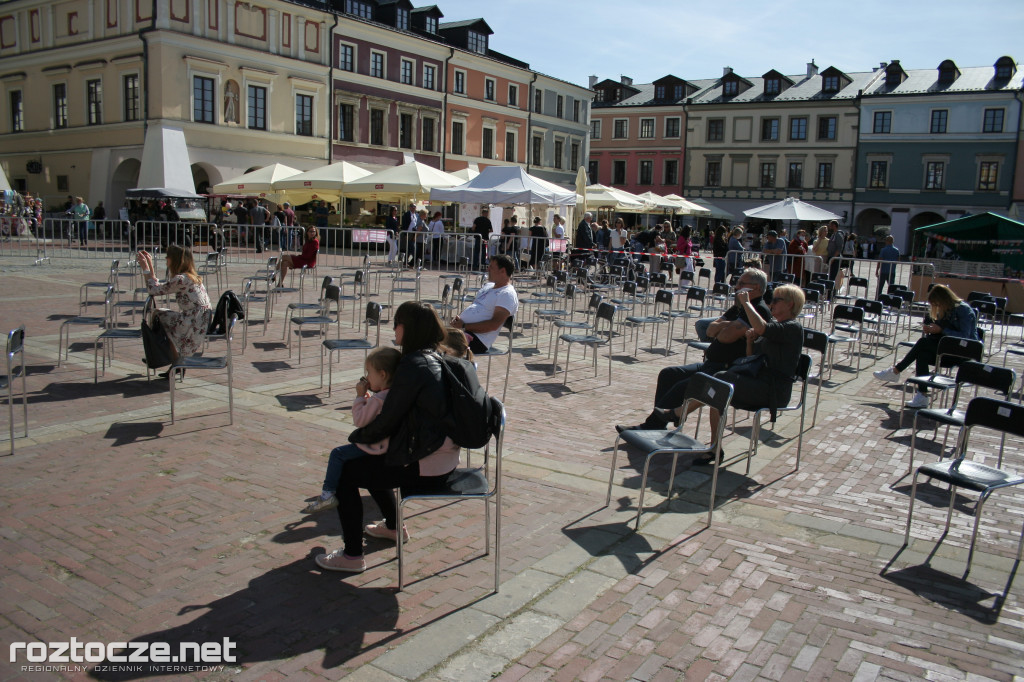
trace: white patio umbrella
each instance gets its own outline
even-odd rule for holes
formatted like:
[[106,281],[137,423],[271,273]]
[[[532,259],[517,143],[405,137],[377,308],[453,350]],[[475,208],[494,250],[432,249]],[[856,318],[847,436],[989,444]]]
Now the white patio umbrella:
[[480,171],[472,168],[466,168],[454,171],[450,174],[460,178],[465,181],[469,181],[476,177],[480,174]]
[[250,172],[211,187],[212,194],[264,195],[274,193],[273,184],[288,177],[293,176],[302,172],[297,169],[279,163],[275,163],[270,165]]
[[428,198],[431,189],[456,186],[465,183],[462,179],[416,161],[389,168],[349,183],[346,188],[346,196],[374,201],[395,202],[409,200],[414,201]]
[[669,211],[673,211],[682,205],[676,201],[649,191],[644,193],[636,195],[645,201],[654,208]]
[[348,162],[344,161],[324,166],[304,173],[299,173],[274,182],[273,190],[285,196],[291,203],[302,204],[314,199],[319,199],[331,202],[340,202],[346,193],[346,188],[350,183],[373,174],[372,172]]
[[712,212],[710,209],[690,201],[678,195],[671,194],[664,197],[677,203],[678,207],[675,211],[675,215],[692,215],[702,217],[709,217]]
[[625,191],[599,184],[586,186],[585,202],[588,210],[603,208],[609,209],[619,212],[643,212],[649,208],[647,202],[637,196]]
[[781,201],[744,211],[744,215],[750,218],[770,220],[793,220],[822,221],[836,219],[840,217],[829,211],[804,202],[794,197],[788,197]]

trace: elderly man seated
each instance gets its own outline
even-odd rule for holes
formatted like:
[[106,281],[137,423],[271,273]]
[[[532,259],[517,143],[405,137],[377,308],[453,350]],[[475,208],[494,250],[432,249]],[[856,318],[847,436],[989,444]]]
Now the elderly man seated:
[[491,257],[488,268],[488,283],[479,290],[472,304],[452,320],[451,325],[466,332],[469,342],[469,348],[475,353],[485,353],[496,340],[505,321],[516,314],[518,307],[518,295],[511,281],[516,266],[512,258],[504,254],[499,254]]
[[[711,343],[705,354],[704,362],[665,368],[659,373],[655,397],[655,407],[644,423],[634,426],[615,426],[619,432],[636,429],[661,429],[677,419],[673,410],[684,403],[687,381],[695,374],[699,372],[711,375],[728,369],[733,362],[747,354],[746,331],[752,327],[749,319],[748,306],[741,305],[738,299],[735,304],[719,318],[711,323],[707,330]],[[764,321],[772,321],[772,313],[762,298],[767,286],[767,276],[759,269],[747,268],[737,282],[736,293],[745,292],[743,297]]]

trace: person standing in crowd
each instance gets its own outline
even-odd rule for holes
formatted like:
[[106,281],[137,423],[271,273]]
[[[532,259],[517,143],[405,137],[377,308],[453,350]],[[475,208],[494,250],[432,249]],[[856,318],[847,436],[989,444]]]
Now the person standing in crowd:
[[587,252],[585,255],[589,255],[589,251],[593,250],[595,245],[593,229],[592,227],[593,217],[592,213],[586,212],[581,221],[577,227],[574,242],[574,253]]
[[[806,256],[808,248],[807,234],[805,230],[799,229],[794,238],[790,241],[787,249],[787,253],[792,256]],[[805,259],[801,257],[789,258],[790,262],[788,268],[790,273],[794,275],[794,282],[799,286],[803,286],[805,283],[804,273]]]
[[786,254],[788,246],[785,239],[780,238],[776,230],[769,230],[766,235],[765,245],[763,245],[763,251],[766,256],[766,270],[772,281],[781,281],[786,265]]
[[808,259],[805,270],[811,273],[827,271],[829,241],[828,234],[828,228],[824,225],[819,227],[812,245],[811,252],[813,255],[818,256],[821,260],[813,259]]
[[530,262],[531,266],[535,269],[539,268],[542,260],[547,248],[547,241],[548,235],[540,217],[535,217],[530,232],[531,239],[530,248],[531,257]]
[[553,236],[558,239],[561,239],[565,237],[565,221],[560,215],[556,214],[554,217],[553,226]]
[[726,274],[726,259],[729,249],[729,245],[726,236],[726,227],[720,224],[715,231],[712,243],[712,250],[714,270],[715,271],[714,278],[715,283],[724,283]]
[[744,260],[744,253],[747,249],[743,245],[741,239],[744,232],[744,228],[741,224],[732,229],[728,243],[727,266],[727,273],[741,268]]
[[473,250],[473,269],[479,271],[482,267],[489,245],[489,240],[493,230],[493,226],[489,218],[489,210],[487,206],[481,208],[480,215],[473,221],[473,233],[478,236],[474,243]]
[[838,292],[840,285],[838,278],[843,258],[842,255],[844,251],[846,240],[846,235],[839,227],[838,221],[832,219],[827,226],[828,245],[827,243],[826,262],[828,263],[829,279],[835,281],[835,288]]
[[680,232],[675,244],[677,258],[676,262],[677,268],[680,272],[694,272],[692,253],[693,255],[693,244],[691,240],[691,235],[692,231],[690,225],[684,225],[680,228]]
[[79,196],[74,198],[71,212],[76,222],[78,229],[78,236],[80,243],[84,246],[88,246],[88,237],[89,221],[91,216],[91,212],[87,204],[85,203],[83,198]]
[[436,211],[431,220],[428,226],[430,231],[431,245],[430,254],[431,262],[435,267],[439,267],[442,259],[442,242],[445,232],[444,222],[440,211]]
[[896,267],[895,263],[900,260],[901,254],[899,250],[894,244],[894,237],[890,234],[885,237],[885,245],[881,250],[879,254],[880,262],[876,264],[876,273],[877,280],[876,299],[886,291],[887,286],[893,284],[895,280]]
[[292,250],[299,237],[299,232],[297,228],[296,216],[294,210],[289,202],[284,202],[282,210],[283,216],[281,220],[283,226],[282,235],[284,238],[284,244],[281,249]]

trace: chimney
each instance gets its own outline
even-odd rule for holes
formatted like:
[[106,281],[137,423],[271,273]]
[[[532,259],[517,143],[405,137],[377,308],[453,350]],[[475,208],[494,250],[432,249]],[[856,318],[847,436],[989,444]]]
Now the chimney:
[[633,79],[629,77],[625,76],[620,76],[620,81],[622,85],[631,86],[632,86],[633,82]]
[[733,73],[733,69],[731,67],[727,66],[723,68],[723,76],[729,75],[729,74]]
[[809,78],[818,75],[818,68],[813,59],[812,58],[812,62],[807,63],[807,77]]
[[597,82],[598,82],[598,78],[596,75],[593,75],[589,76],[589,89],[593,89]]

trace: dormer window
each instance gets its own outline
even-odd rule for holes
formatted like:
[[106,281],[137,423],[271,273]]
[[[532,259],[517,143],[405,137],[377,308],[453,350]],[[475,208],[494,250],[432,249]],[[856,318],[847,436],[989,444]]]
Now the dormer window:
[[902,83],[906,80],[907,76],[906,72],[901,67],[899,60],[893,60],[886,68],[886,74],[885,78],[886,86],[890,88],[894,88]]
[[666,97],[666,87],[661,85],[656,86],[655,93],[655,100],[664,100]]
[[938,83],[944,85],[952,84],[961,74],[952,60],[945,60],[938,66]]
[[346,0],[346,13],[368,20],[372,20],[372,7],[368,3],[357,0]]
[[828,93],[834,93],[839,91],[840,87],[840,80],[838,75],[823,76],[823,84],[822,91]]
[[428,16],[425,19],[425,32],[432,34],[436,34],[438,26],[438,21],[436,17]]
[[595,102],[603,102],[605,99],[605,89],[596,89],[595,92]]
[[682,85],[675,85],[673,91],[673,99],[678,100],[683,98],[684,94],[684,89]]
[[1000,79],[1009,79],[1016,73],[1016,65],[1010,57],[1004,56],[997,60],[995,64],[995,78]]
[[734,80],[730,80],[723,83],[723,95],[729,97],[736,96],[739,92],[739,86],[738,82]]
[[481,33],[474,31],[467,31],[467,46],[470,51],[479,54],[485,55],[487,52],[487,36]]
[[777,78],[766,79],[764,85],[764,95],[778,95],[781,89],[781,81]]
[[621,88],[616,88],[615,91],[614,101],[620,101],[621,99]]
[[403,30],[409,30],[410,22],[410,14],[409,10],[402,8],[398,8],[396,16],[396,28]]

